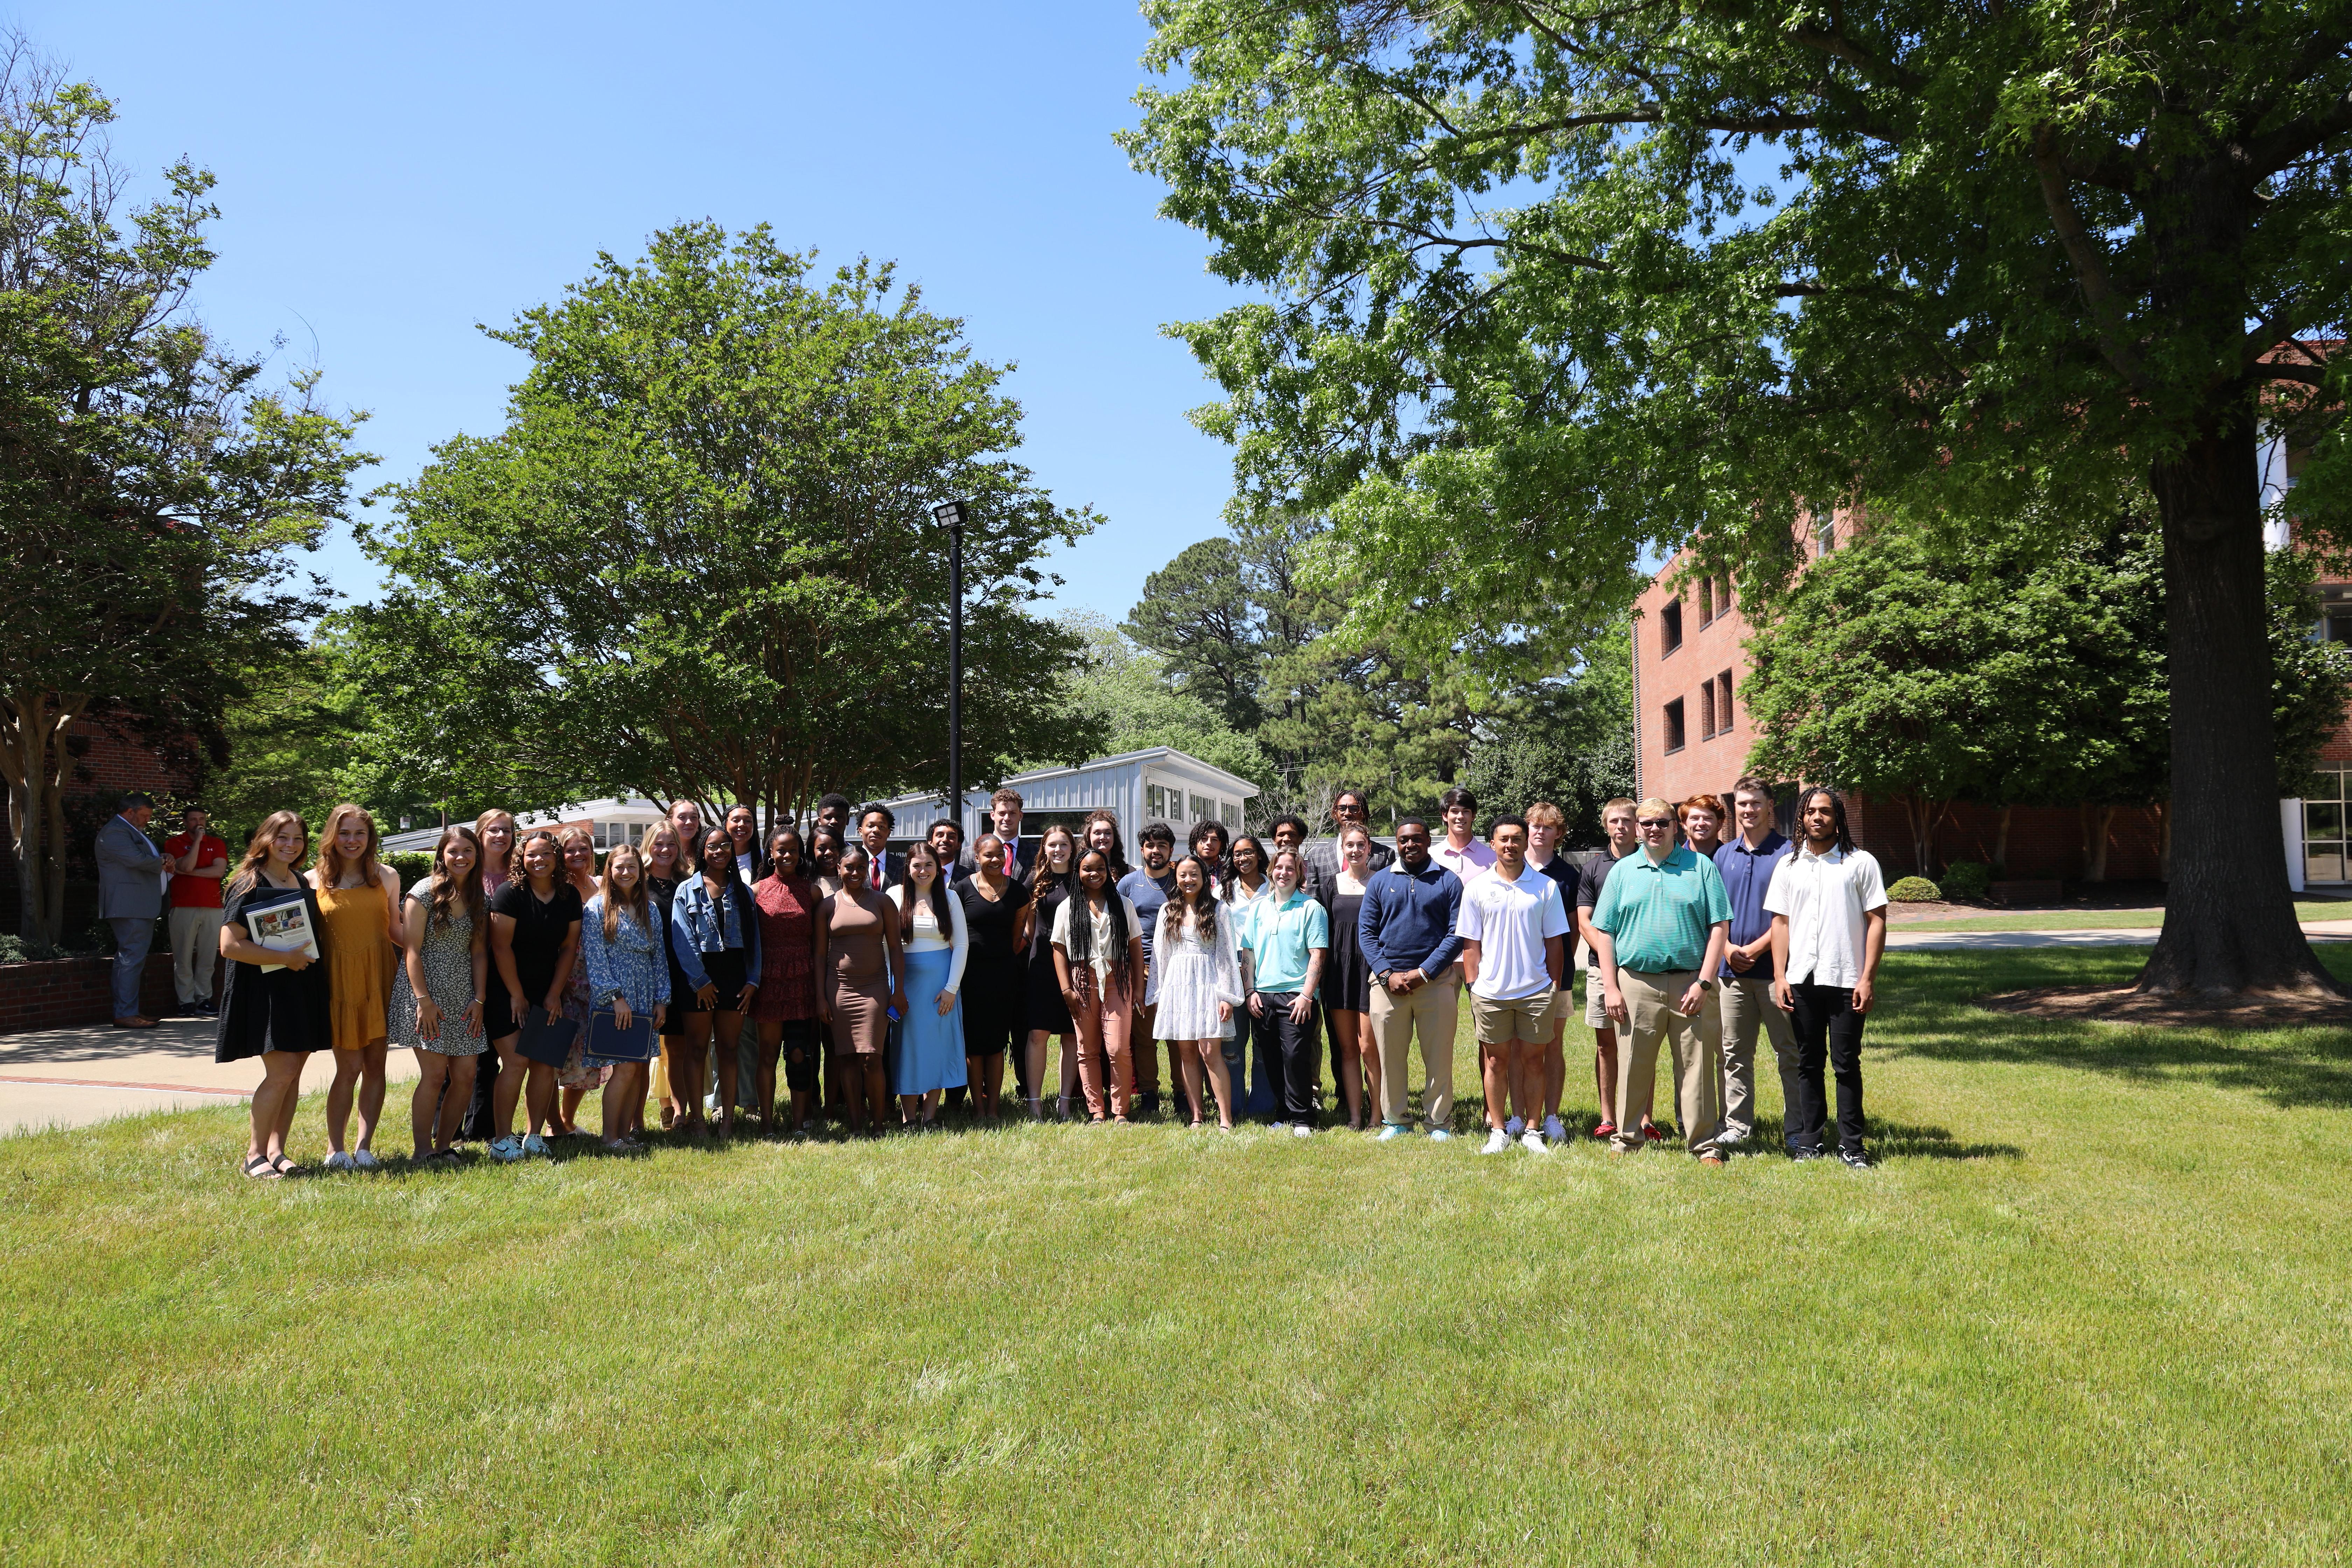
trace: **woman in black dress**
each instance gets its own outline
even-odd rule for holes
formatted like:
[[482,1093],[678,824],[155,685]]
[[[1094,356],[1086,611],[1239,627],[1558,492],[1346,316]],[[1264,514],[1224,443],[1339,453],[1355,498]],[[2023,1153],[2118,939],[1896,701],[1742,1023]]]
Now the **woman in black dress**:
[[1042,1117],[1041,1096],[1047,1037],[1057,1034],[1061,1040],[1061,1094],[1058,1112],[1066,1121],[1077,1090],[1076,1031],[1055,967],[1051,938],[1054,914],[1071,894],[1077,842],[1067,826],[1048,827],[1041,840],[1029,876],[1031,900],[1027,959],[1026,1036],[1024,1095],[1030,1101],[1033,1117]]
[[998,1121],[1005,1052],[1018,1036],[1022,1047],[1016,1065],[1021,1097],[1027,1101],[1033,1121],[1040,1117],[1041,1106],[1032,1092],[1025,1051],[1026,940],[1032,889],[1005,875],[1003,841],[992,833],[983,835],[975,847],[973,874],[954,887],[963,905],[969,946],[961,994],[966,1041],[967,1074],[977,1116],[991,1121]]
[[1369,1129],[1381,1101],[1381,1061],[1377,1043],[1370,1026],[1370,973],[1359,940],[1359,918],[1371,869],[1370,831],[1353,823],[1340,831],[1337,873],[1323,881],[1318,895],[1328,917],[1328,959],[1319,988],[1336,1047],[1333,1067],[1351,1131]]
[[[541,1007],[551,1019],[561,1018],[578,942],[583,900],[562,875],[561,845],[553,832],[537,828],[519,842],[513,873],[490,901],[491,947],[499,985],[505,990],[511,1034],[493,1041],[502,1066],[493,1106],[495,1135],[488,1150],[493,1158],[508,1163],[549,1152],[541,1130],[553,1125],[557,1067],[521,1057],[519,1047],[530,1007]],[[528,1131],[520,1142],[510,1133],[517,1098],[527,1098]]]
[[[250,1102],[251,1138],[242,1170],[249,1179],[277,1179],[301,1170],[286,1154],[285,1146],[309,1053],[331,1048],[331,994],[325,949],[326,929],[315,895],[295,868],[309,848],[307,827],[299,814],[284,810],[267,817],[250,841],[241,864],[227,880],[218,949],[226,963],[215,1058],[221,1063],[260,1056],[265,1074]],[[280,907],[300,908],[307,916],[318,952],[277,951],[254,942],[248,919]]]

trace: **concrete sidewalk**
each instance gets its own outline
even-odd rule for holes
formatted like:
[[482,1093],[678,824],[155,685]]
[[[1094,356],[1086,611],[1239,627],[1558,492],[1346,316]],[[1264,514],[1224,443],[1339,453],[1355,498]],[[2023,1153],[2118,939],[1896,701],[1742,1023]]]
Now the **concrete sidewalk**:
[[[1943,931],[1916,927],[1890,929],[1887,943],[1888,951],[1919,952],[2153,945],[2159,935],[2158,927],[2094,928],[2053,931]],[[2302,928],[2307,938],[2315,942],[2352,942],[2352,921],[2306,922]]]
[[[0,1036],[0,1136],[53,1126],[80,1126],[128,1114],[245,1101],[262,1077],[257,1059],[219,1065],[212,1060],[216,1026],[210,1020],[179,1017],[163,1020],[152,1030],[130,1030],[103,1026]],[[331,1053],[319,1052],[306,1065],[302,1084],[306,1092],[325,1089],[335,1074]],[[390,1054],[387,1078],[396,1083],[416,1076],[413,1053],[397,1049]],[[404,1129],[406,1111],[403,1103],[398,1119]],[[388,1096],[386,1117],[396,1108]]]

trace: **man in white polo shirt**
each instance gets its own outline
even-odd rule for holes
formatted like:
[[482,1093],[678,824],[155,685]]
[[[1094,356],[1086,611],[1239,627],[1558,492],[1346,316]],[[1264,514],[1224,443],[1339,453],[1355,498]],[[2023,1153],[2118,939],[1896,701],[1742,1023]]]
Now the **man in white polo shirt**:
[[[1530,1122],[1541,1113],[1544,1053],[1552,1034],[1553,1002],[1562,982],[1569,920],[1557,881],[1525,863],[1528,829],[1523,817],[1499,816],[1489,830],[1494,868],[1464,888],[1457,930],[1463,941],[1462,960],[1481,1058],[1489,1138],[1481,1153],[1495,1154],[1508,1148],[1516,1133],[1530,1152],[1546,1152],[1543,1136]],[[1506,1120],[1512,1100],[1521,1114]]]
[[1850,1167],[1867,1171],[1860,1057],[1864,1020],[1874,999],[1874,975],[1885,947],[1887,898],[1875,858],[1853,847],[1843,799],[1828,788],[1808,790],[1800,801],[1801,847],[1777,863],[1763,905],[1771,917],[1774,1002],[1791,1014],[1796,1042],[1798,1101],[1786,1107],[1786,1143],[1794,1160],[1821,1159],[1826,1115],[1822,1074],[1825,1055],[1836,1079],[1841,1158]]

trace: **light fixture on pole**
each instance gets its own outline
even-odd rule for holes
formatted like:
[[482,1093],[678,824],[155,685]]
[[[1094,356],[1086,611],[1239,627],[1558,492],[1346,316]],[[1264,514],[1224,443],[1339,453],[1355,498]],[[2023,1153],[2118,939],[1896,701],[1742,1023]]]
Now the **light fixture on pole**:
[[930,510],[935,521],[948,531],[950,538],[950,585],[948,727],[948,796],[950,812],[959,827],[968,832],[961,778],[961,713],[962,614],[961,547],[968,506],[961,500],[939,502]]

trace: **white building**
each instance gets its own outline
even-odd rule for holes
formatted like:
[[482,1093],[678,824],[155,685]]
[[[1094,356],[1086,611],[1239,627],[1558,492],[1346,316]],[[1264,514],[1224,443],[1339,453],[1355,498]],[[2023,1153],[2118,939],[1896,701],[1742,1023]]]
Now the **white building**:
[[[1192,824],[1213,819],[1224,825],[1229,837],[1242,833],[1244,806],[1259,791],[1250,782],[1179,750],[1159,747],[1096,759],[1080,766],[1038,770],[1004,778],[1001,785],[1019,792],[1024,802],[1024,837],[1033,837],[1056,823],[1076,828],[1088,812],[1105,807],[1117,815],[1129,861],[1139,858],[1135,836],[1140,826],[1153,821],[1167,821],[1183,845]],[[908,840],[922,837],[931,821],[947,813],[942,794],[907,795],[886,802],[897,818],[896,837]],[[990,789],[967,790],[961,818],[968,842],[988,829]]]
[[[665,819],[665,809],[650,799],[608,797],[516,815],[518,828],[551,827],[579,824],[590,827],[599,852],[623,843],[636,843],[646,826]],[[383,847],[389,851],[432,851],[442,829],[433,826],[383,836]]]

